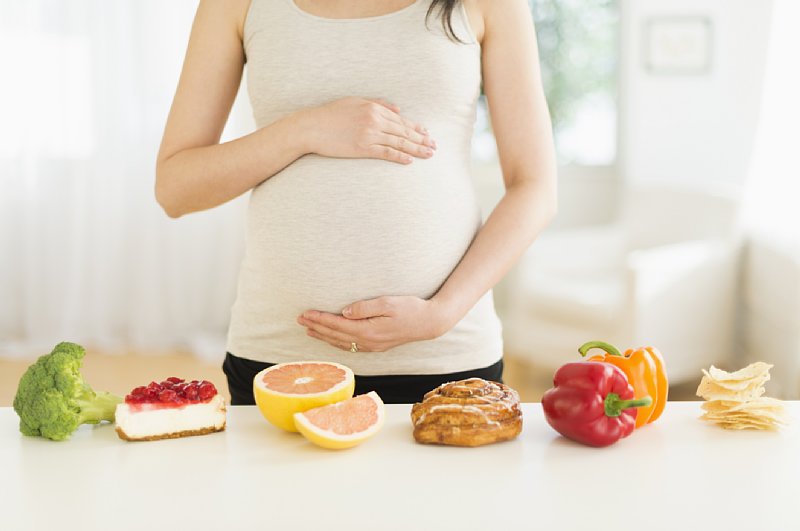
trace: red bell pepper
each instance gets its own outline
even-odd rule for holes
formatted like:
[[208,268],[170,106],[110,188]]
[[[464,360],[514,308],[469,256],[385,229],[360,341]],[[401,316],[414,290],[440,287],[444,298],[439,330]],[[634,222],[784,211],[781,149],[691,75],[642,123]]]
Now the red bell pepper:
[[557,370],[554,376],[554,387],[547,391],[542,398],[542,405],[547,422],[557,431],[564,436],[587,445],[599,447],[607,446],[629,435],[634,429],[637,412],[635,408],[650,405],[653,400],[648,396],[634,400],[634,390],[623,371],[610,363],[600,362],[576,362],[566,364]]

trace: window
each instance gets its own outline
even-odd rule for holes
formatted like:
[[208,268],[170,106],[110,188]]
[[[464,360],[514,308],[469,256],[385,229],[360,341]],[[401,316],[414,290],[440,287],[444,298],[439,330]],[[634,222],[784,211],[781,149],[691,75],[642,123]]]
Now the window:
[[[543,83],[552,119],[558,158],[562,165],[608,166],[615,162],[617,147],[617,105],[618,33],[618,0],[529,0],[536,29]],[[491,135],[484,100],[479,108],[476,130],[475,154],[479,159],[487,160],[496,156]]]

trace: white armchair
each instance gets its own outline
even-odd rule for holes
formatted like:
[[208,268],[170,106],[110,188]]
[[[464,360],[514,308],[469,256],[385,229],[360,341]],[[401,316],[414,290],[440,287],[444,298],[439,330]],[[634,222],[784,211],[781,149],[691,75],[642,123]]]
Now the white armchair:
[[671,381],[678,382],[698,378],[702,367],[732,359],[738,263],[741,245],[738,228],[738,201],[728,194],[649,185],[630,187],[623,193],[622,211],[616,222],[608,225],[555,231],[543,235],[529,250],[507,280],[505,305],[502,309],[507,350],[546,370],[553,370],[565,362],[578,360],[577,347],[588,340],[605,340],[622,348],[650,345],[658,347],[664,355]]
[[772,379],[767,388],[768,395],[793,400],[800,398],[800,232],[796,232],[798,239],[794,243],[781,240],[762,232],[754,232],[749,235],[744,254],[742,321],[746,362],[763,361],[776,365],[772,372]]

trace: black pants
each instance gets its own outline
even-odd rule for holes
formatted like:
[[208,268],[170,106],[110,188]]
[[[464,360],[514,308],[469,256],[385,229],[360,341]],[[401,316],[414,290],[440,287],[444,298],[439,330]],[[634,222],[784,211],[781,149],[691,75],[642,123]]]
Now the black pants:
[[[425,393],[446,382],[475,377],[502,383],[503,361],[501,360],[491,366],[484,368],[448,374],[422,375],[355,376],[355,394],[359,395],[375,390],[385,403],[412,403],[421,401]],[[254,376],[262,370],[275,365],[237,357],[227,352],[222,368],[227,377],[233,405],[255,405],[252,389]]]

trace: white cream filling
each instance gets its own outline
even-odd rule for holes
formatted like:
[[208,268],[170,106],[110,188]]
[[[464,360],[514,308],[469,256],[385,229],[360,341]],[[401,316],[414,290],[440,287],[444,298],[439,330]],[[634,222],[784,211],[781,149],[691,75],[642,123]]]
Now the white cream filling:
[[213,427],[219,429],[225,425],[226,416],[225,401],[218,393],[209,402],[188,405],[178,408],[148,408],[148,404],[143,404],[143,408],[137,405],[134,411],[128,404],[123,402],[117,406],[115,416],[117,426],[130,438],[139,438]]

